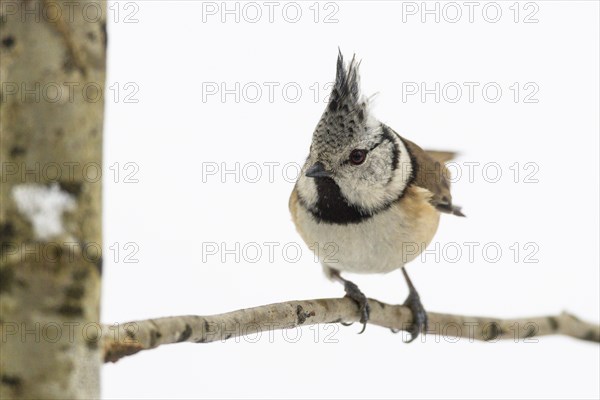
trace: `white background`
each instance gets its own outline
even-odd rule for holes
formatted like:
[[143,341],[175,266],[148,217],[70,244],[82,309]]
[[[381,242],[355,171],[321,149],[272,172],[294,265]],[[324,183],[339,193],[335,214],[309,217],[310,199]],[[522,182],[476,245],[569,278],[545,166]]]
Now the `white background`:
[[[375,94],[375,116],[423,147],[459,150],[463,176],[452,186],[455,203],[463,206],[468,219],[444,216],[435,239],[439,251],[407,267],[428,311],[517,318],[571,311],[583,319],[599,322],[599,121],[599,7],[596,1],[539,1],[527,6],[521,2],[516,24],[513,2],[498,2],[503,15],[494,24],[495,10],[479,2],[470,23],[467,6],[458,1],[463,18],[452,24],[456,9],[439,2],[440,22],[431,14],[421,23],[421,3],[346,1],[320,5],[316,24],[313,2],[299,3],[303,15],[296,24],[293,4],[283,16],[284,1],[277,4],[270,24],[267,6],[259,2],[263,18],[252,24],[256,9],[239,7],[239,24],[229,15],[209,15],[200,1],[140,1],[109,4],[109,65],[105,135],[104,216],[105,266],[102,313],[104,323],[186,314],[206,315],[281,301],[342,296],[342,287],[327,280],[292,225],[286,202],[294,184],[282,176],[283,164],[304,162],[314,128],[325,106],[325,85],[333,80],[338,46],[348,58],[355,52],[360,60],[364,93]],[[543,337],[536,343],[472,343],[428,336],[409,345],[385,329],[371,326],[359,337],[357,324],[350,327],[321,327],[270,335],[265,332],[257,343],[244,339],[208,344],[177,344],[129,357],[103,369],[104,398],[212,398],[216,397],[289,398],[319,397],[438,398],[599,398],[600,346],[563,337]],[[400,304],[408,293],[400,271],[388,275],[350,276],[369,297]],[[278,242],[272,261],[265,246],[259,261],[202,255],[203,243],[236,244]],[[402,92],[413,82],[429,87],[455,82],[463,88],[462,98],[453,104],[454,92],[441,93],[440,101]],[[243,165],[276,161],[272,183],[265,168],[256,184],[244,179]],[[202,92],[210,82],[232,89],[240,82],[240,101]],[[234,175],[201,176],[209,162],[232,169],[240,162],[240,183]],[[497,262],[486,261],[481,249],[485,243],[496,243],[504,251]],[[492,81],[503,90],[495,104],[483,97],[481,87]],[[281,251],[285,243],[298,243],[302,250],[300,261],[292,262],[293,248],[285,258]],[[457,263],[442,255],[456,242],[464,252]],[[485,163],[498,163],[503,176],[492,184],[495,173],[482,174]],[[536,264],[524,262],[528,241],[537,244]],[[527,162],[535,163],[537,183],[524,183]],[[263,87],[262,97],[252,104],[256,91],[241,92],[247,83]],[[283,96],[282,87],[290,82],[303,90],[296,103],[293,88]],[[463,82],[478,82],[472,103]],[[523,96],[537,86],[536,103],[525,103]],[[480,243],[470,261],[465,241]],[[470,180],[464,162],[480,162]],[[265,82],[277,82],[272,103]],[[516,263],[510,246],[517,241],[521,249]],[[510,87],[517,81],[521,89],[517,103]],[[512,165],[517,161],[521,172],[516,184]],[[537,24],[522,21],[533,11]],[[331,11],[336,24],[322,21]],[[254,178],[256,170],[246,169],[246,177]],[[315,103],[314,82],[321,87]]]

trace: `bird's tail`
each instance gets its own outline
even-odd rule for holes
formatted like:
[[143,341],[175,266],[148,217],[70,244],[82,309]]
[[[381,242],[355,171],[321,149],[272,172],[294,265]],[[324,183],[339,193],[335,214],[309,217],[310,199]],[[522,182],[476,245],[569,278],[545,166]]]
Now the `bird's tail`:
[[445,163],[454,159],[458,154],[458,153],[450,151],[425,150],[426,153],[432,158],[437,161],[441,163]]

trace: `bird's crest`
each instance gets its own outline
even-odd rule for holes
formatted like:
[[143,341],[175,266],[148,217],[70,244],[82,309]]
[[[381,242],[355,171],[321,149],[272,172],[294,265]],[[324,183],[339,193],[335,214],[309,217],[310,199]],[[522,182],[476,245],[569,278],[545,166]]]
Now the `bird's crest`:
[[332,111],[336,111],[345,104],[350,105],[358,103],[360,96],[360,79],[358,69],[361,62],[357,62],[354,54],[347,68],[346,66],[340,49],[339,51],[337,62],[336,78],[329,101],[328,108]]

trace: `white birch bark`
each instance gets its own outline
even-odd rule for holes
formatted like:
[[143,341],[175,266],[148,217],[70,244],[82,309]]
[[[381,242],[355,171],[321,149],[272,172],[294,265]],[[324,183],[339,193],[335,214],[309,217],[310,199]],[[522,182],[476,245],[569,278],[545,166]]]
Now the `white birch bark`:
[[106,3],[89,1],[18,1],[2,0],[0,6],[0,96],[0,153],[2,172],[0,195],[0,337],[0,398],[98,398],[101,355],[99,320],[101,265],[101,179],[96,179],[101,167],[106,47]]

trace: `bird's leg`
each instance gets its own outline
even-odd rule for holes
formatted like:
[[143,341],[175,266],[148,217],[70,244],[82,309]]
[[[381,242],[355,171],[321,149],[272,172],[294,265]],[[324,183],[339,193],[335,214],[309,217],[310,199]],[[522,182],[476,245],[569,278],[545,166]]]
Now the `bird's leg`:
[[359,310],[361,314],[361,318],[360,321],[363,325],[363,327],[359,334],[363,333],[366,327],[367,323],[369,319],[370,312],[370,308],[367,297],[360,290],[357,285],[352,282],[341,277],[339,271],[331,269],[330,273],[332,278],[338,281],[344,285],[344,289],[346,293],[346,296],[355,301],[359,307]]
[[421,302],[420,297],[408,275],[404,267],[401,268],[409,289],[409,294],[403,305],[409,307],[412,313],[412,325],[408,331],[412,337],[406,343],[410,343],[418,337],[419,333],[428,329],[428,319],[427,314]]

